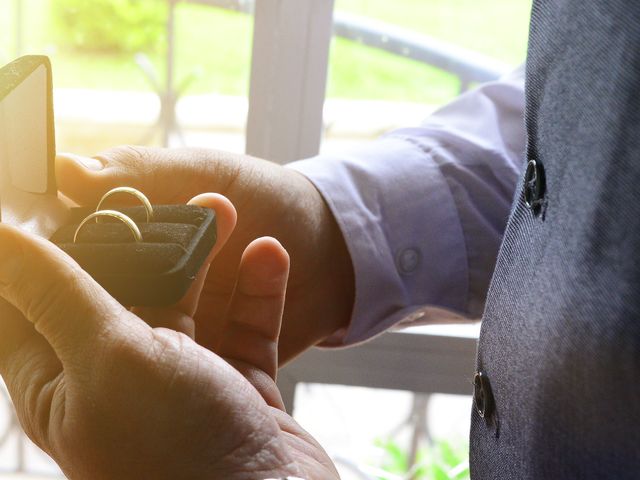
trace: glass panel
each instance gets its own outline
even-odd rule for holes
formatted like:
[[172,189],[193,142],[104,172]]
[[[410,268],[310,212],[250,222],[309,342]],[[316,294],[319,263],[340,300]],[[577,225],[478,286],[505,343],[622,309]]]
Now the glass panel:
[[[474,73],[474,65],[490,71],[508,71],[525,61],[531,0],[489,0],[481,2],[470,0],[400,0],[392,2],[381,0],[336,0],[336,19],[338,38],[334,39],[331,56],[327,103],[325,108],[326,140],[322,150],[340,151],[344,147],[401,126],[415,125],[437,107],[453,99],[463,90],[475,86],[483,75],[460,75],[460,71]],[[453,53],[457,67],[442,68]]]
[[[0,0],[0,45],[8,46],[0,54],[2,60],[7,61],[15,56],[17,32],[21,33],[22,53],[49,54],[53,64],[58,150],[86,154],[92,154],[109,147],[122,144],[212,146],[240,152],[244,150],[244,138],[252,29],[252,18],[248,15],[211,6],[202,1],[197,4],[159,0],[99,0],[89,2],[82,0]],[[170,4],[175,16],[174,37],[169,32]],[[20,30],[16,19],[17,5],[21,6],[22,18]],[[172,37],[174,52],[173,63],[169,54]]]
[[[468,434],[470,426],[471,397],[451,395],[419,395],[403,391],[315,384],[299,384],[296,391],[294,416],[323,446],[336,464],[343,480],[360,480],[364,478],[413,478],[417,480],[425,480],[435,478],[454,478],[460,480],[468,480]],[[449,473],[454,470],[459,473],[452,477],[438,476],[436,472]],[[413,477],[407,474],[413,467],[416,473]]]

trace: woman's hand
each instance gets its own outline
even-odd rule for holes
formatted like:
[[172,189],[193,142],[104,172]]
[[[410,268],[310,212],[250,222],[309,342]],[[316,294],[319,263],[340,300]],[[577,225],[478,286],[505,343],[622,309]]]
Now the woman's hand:
[[[338,478],[330,461],[320,446],[281,410],[282,402],[274,382],[277,360],[276,351],[289,265],[288,253],[274,239],[264,238],[251,242],[242,256],[219,347],[225,359],[198,345],[188,334],[193,333],[193,315],[206,269],[182,302],[175,308],[126,310],[64,253],[51,243],[8,226],[0,225],[0,371],[8,387],[21,422],[29,437],[55,460],[70,479],[259,479],[295,475],[315,479]],[[236,215],[229,201],[218,195],[202,195],[194,203],[215,208],[218,213],[219,241],[212,255],[216,254],[231,234]]]
[[196,336],[199,343],[214,351],[218,351],[218,342],[224,323],[223,315],[233,290],[237,269],[243,250],[253,239],[263,236],[272,236],[280,240],[291,256],[291,272],[280,346],[280,360],[285,361],[348,324],[353,304],[354,282],[350,257],[343,238],[331,213],[317,190],[306,178],[294,171],[272,163],[250,157],[203,149],[157,149],[124,147],[108,151],[92,159],[61,155],[57,162],[57,176],[61,191],[80,204],[94,205],[103,193],[116,186],[132,186],[147,194],[153,203],[182,203],[192,196],[204,191],[215,191],[228,197],[238,209],[238,225],[227,247],[213,262],[211,272],[205,283],[199,311],[196,316]]

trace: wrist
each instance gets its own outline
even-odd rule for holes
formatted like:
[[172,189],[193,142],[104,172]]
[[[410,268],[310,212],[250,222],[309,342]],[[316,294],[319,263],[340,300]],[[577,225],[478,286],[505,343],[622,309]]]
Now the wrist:
[[283,326],[280,342],[280,357],[281,365],[308,348],[321,342],[349,324],[355,297],[355,281],[351,257],[341,230],[327,202],[311,180],[302,174],[292,169],[286,169],[291,175],[297,191],[293,192],[292,198],[301,200],[289,202],[296,211],[293,217],[299,219],[294,227],[303,233],[303,245],[300,251],[293,250],[291,279],[296,279],[289,284],[288,298],[297,300],[289,301],[285,309]]

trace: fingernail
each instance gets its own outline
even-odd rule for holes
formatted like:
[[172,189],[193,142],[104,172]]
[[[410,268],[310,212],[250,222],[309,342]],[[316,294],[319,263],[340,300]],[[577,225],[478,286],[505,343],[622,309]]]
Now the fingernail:
[[11,227],[0,226],[0,283],[5,285],[13,283],[19,277],[24,265],[24,255],[23,250],[19,243],[19,239],[13,231],[11,231]]
[[65,154],[65,156],[71,159],[80,164],[85,168],[89,170],[96,171],[100,171],[104,169],[104,164],[99,160],[95,158],[86,157],[77,155],[69,154]]

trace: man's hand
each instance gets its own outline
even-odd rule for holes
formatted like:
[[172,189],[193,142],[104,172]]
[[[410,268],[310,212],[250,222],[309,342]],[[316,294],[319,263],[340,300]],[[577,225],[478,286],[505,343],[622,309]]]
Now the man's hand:
[[280,240],[291,256],[291,273],[280,344],[280,358],[283,362],[346,326],[350,317],[354,298],[354,283],[351,261],[342,236],[331,213],[317,190],[306,178],[296,172],[272,163],[249,157],[202,149],[154,149],[123,147],[106,152],[94,159],[60,156],[57,162],[57,176],[61,191],[80,204],[94,205],[103,193],[116,186],[129,186],[137,188],[149,196],[153,203],[182,203],[201,191],[215,191],[228,197],[238,209],[238,225],[227,247],[213,262],[211,273],[207,278],[197,317],[196,336],[199,343],[214,351],[218,351],[218,340],[224,324],[223,316],[234,286],[237,267],[244,249],[253,239],[263,236],[272,236]]
[[[32,440],[55,459],[69,479],[226,479],[258,479],[294,475],[315,479],[338,478],[324,451],[281,408],[282,402],[274,382],[278,334],[286,286],[289,262],[286,251],[273,239],[264,238],[249,244],[242,257],[219,348],[225,359],[196,344],[188,334],[194,330],[192,318],[205,270],[181,304],[173,308],[128,311],[110,296],[68,256],[48,242],[4,225],[0,226],[0,372],[6,382],[23,427]],[[230,203],[218,195],[203,195],[195,203],[217,208],[219,227],[218,251],[233,229],[235,214]]]

